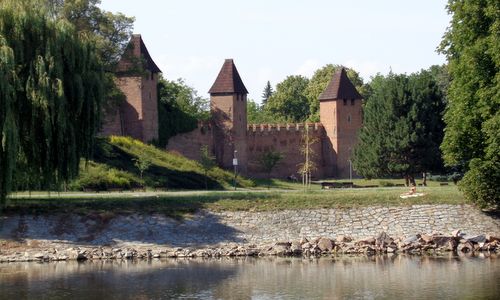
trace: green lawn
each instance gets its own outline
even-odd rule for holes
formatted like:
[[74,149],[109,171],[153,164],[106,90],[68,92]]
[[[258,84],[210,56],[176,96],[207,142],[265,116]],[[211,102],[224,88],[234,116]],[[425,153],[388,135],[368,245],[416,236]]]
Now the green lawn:
[[5,209],[5,213],[29,213],[72,212],[79,213],[102,212],[125,213],[161,213],[175,217],[180,217],[186,214],[192,213],[199,209],[209,209],[217,211],[270,211],[288,209],[305,209],[351,207],[378,205],[387,206],[394,206],[420,204],[464,204],[468,203],[455,185],[417,188],[419,192],[426,193],[422,197],[402,199],[398,196],[402,193],[407,192],[407,188],[400,187],[355,189],[340,189],[322,190],[317,186],[306,192],[301,190],[287,189],[254,190],[220,191],[164,192],[129,193],[101,193],[97,194],[71,193],[51,194],[50,198],[45,194],[32,194],[30,198],[26,193],[11,195]]

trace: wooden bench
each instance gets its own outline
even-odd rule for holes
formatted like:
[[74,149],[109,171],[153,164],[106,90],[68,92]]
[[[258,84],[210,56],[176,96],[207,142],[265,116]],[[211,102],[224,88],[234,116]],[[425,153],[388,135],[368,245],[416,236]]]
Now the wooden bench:
[[447,182],[442,182],[441,181],[440,186],[447,186],[450,184]]
[[354,187],[354,183],[352,182],[321,182],[321,185],[322,189],[341,188],[352,188]]

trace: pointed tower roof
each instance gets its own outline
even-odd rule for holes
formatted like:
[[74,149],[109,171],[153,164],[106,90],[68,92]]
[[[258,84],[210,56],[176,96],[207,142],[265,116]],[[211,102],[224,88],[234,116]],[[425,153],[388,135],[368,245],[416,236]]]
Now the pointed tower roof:
[[232,59],[226,59],[214,83],[209,91],[210,94],[223,93],[231,93],[248,94],[248,92],[242,81],[240,76]]
[[135,67],[137,67],[137,63],[140,62],[140,59],[143,59],[144,63],[144,68],[154,73],[161,73],[161,71],[155,63],[151,57],[144,43],[140,34],[133,34],[129,43],[122,57],[118,63],[117,72],[125,72],[129,71]]
[[346,72],[344,68],[341,68],[341,70],[337,71],[333,76],[327,87],[319,97],[319,100],[350,99],[362,99],[362,97],[356,89],[353,84],[348,77]]

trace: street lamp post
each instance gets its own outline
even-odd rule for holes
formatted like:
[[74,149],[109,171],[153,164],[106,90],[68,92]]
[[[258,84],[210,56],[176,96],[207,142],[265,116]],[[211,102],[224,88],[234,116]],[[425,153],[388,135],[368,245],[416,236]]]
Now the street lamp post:
[[352,162],[349,158],[348,163],[349,161],[349,178],[352,183]]
[[237,156],[237,150],[234,150],[233,157],[234,176],[233,182],[234,190],[236,190],[236,186],[237,170],[238,163]]

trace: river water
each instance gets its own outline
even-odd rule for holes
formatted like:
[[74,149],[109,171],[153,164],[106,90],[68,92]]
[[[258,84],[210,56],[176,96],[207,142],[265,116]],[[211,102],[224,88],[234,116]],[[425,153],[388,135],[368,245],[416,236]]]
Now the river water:
[[442,257],[395,256],[355,257],[342,256],[338,257],[314,259],[268,257],[264,258],[172,259],[145,261],[113,261],[32,263],[0,263],[0,299],[190,299],[380,299],[500,299],[500,259],[481,255],[473,257],[461,257],[450,254]]

